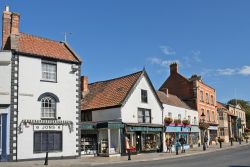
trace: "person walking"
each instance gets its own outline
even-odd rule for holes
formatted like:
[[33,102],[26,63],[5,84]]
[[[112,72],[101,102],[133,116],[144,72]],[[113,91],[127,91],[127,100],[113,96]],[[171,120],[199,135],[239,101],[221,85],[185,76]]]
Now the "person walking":
[[179,143],[180,141],[182,151],[180,152],[185,153],[184,144],[186,144],[186,142],[183,136],[181,136],[179,140]]

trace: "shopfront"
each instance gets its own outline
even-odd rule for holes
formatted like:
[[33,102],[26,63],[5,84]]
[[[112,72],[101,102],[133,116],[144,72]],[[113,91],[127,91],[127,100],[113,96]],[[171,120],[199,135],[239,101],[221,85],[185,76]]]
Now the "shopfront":
[[163,130],[161,125],[153,127],[149,125],[148,126],[144,125],[132,125],[126,124],[125,131],[125,136],[129,139],[129,143],[130,149],[132,153],[149,152],[160,152],[162,149],[162,130]]
[[97,124],[98,136],[98,155],[103,156],[120,156],[121,154],[121,136],[123,131],[124,125],[120,122],[102,122],[104,123],[99,123]]
[[208,134],[209,144],[215,144],[216,143],[217,133],[218,127],[216,126],[209,126],[208,129]]
[[191,126],[185,126],[187,127],[181,126],[169,125],[171,126],[165,126],[165,143],[164,143],[166,146],[164,151],[167,151],[167,148],[170,147],[172,148],[169,148],[173,151],[175,151],[175,146],[176,142],[178,142],[181,137],[185,139],[186,143],[186,144],[189,148],[189,145],[193,144],[193,139],[191,133]]
[[91,156],[97,155],[97,136],[98,132],[96,128],[96,123],[91,123],[91,122],[89,123],[84,123],[80,125],[81,131],[81,155],[86,156]]

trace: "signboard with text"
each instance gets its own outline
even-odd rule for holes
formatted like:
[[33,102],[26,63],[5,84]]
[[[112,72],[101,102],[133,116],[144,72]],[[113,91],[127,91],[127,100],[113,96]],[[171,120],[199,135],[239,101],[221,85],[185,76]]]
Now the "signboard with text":
[[62,125],[34,125],[34,131],[62,131]]

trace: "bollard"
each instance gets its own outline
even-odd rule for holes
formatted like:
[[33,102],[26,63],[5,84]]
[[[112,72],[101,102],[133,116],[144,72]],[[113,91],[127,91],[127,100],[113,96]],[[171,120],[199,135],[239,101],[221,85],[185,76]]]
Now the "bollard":
[[218,142],[220,143],[220,148],[222,148],[222,142]]
[[231,146],[233,146],[233,140],[231,138],[230,142],[231,140]]
[[178,155],[178,146],[176,144],[176,155]]
[[241,144],[241,139],[239,137],[239,144]]
[[206,144],[207,143],[203,142],[203,151],[207,150],[206,149]]
[[48,152],[47,150],[46,155],[44,165],[48,165]]
[[246,143],[248,143],[248,139],[246,137]]
[[131,150],[129,149],[127,150],[128,154],[128,160],[131,160]]

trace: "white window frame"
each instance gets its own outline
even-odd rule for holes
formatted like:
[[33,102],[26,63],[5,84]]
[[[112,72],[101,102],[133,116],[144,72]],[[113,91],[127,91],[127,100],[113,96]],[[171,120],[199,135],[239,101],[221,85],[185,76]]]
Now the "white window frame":
[[42,61],[42,65],[41,69],[42,73],[42,81],[47,81],[56,82],[57,80],[57,64],[52,62]]
[[[49,96],[46,96],[42,98],[41,101],[41,118],[44,119],[56,119],[56,101],[53,97]],[[47,107],[46,105],[47,102]]]

